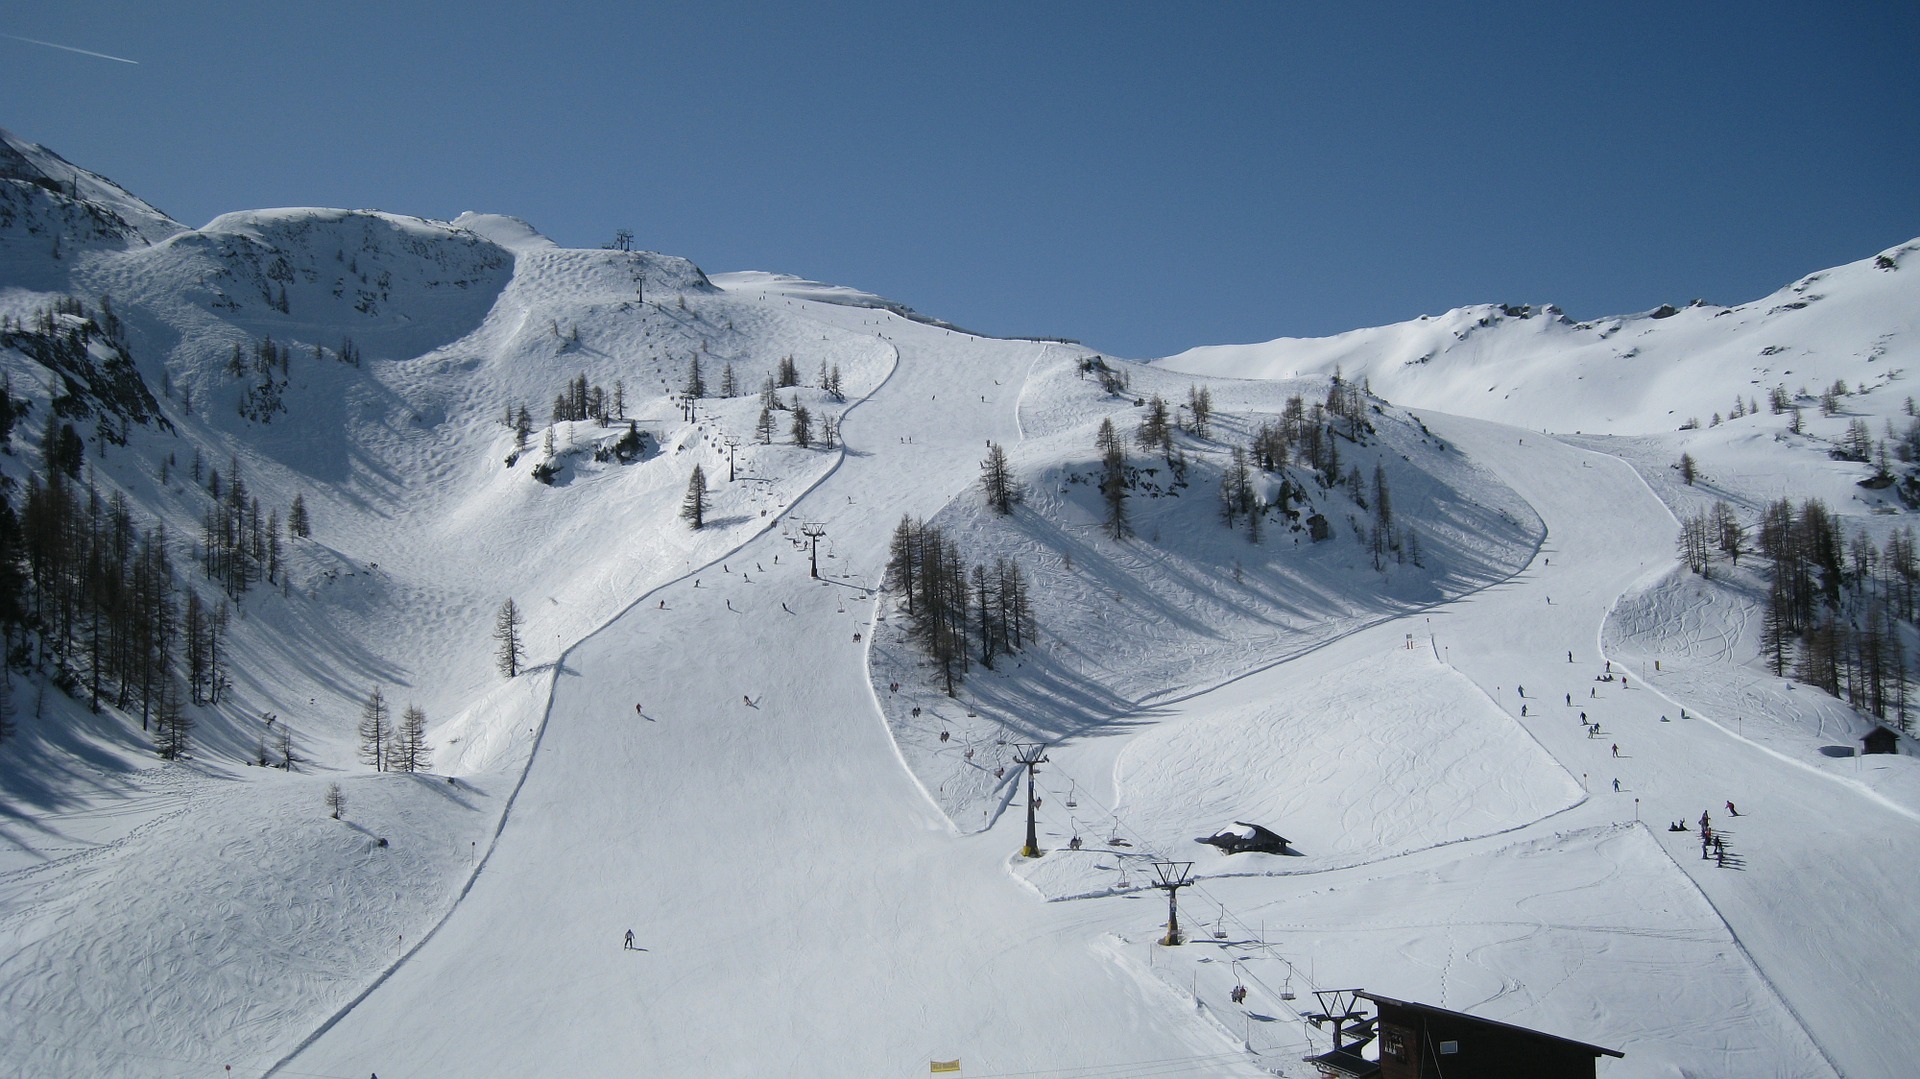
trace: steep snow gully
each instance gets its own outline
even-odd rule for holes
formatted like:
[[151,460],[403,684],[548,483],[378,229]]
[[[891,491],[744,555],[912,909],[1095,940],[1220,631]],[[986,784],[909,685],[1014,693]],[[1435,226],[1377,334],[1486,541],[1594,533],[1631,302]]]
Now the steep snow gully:
[[[1158,920],[1139,895],[1044,904],[1006,872],[1017,820],[970,837],[954,830],[903,767],[877,711],[865,661],[888,534],[902,513],[929,515],[975,480],[981,439],[1018,440],[1018,395],[1042,344],[981,342],[899,319],[882,330],[899,354],[892,376],[845,419],[845,458],[788,515],[824,528],[820,578],[780,527],[653,593],[563,656],[540,743],[491,855],[448,919],[373,990],[273,1071],[286,1075],[915,1075],[931,1060],[964,1056],[968,1074],[1076,1074],[1104,1063],[1168,1061],[1159,1073],[1300,1074],[1298,1036],[1249,1054],[1216,1010],[1173,995],[1112,943]],[[1381,626],[1155,713],[1171,726],[1283,695],[1286,685],[1400,651],[1409,633],[1535,740],[1588,792],[1570,807],[1515,830],[1341,868],[1209,881],[1217,901],[1283,928],[1334,983],[1368,977],[1382,991],[1466,1007],[1629,1051],[1604,1074],[1898,1074],[1920,1049],[1904,1027],[1854,1037],[1863,1016],[1904,981],[1903,882],[1877,865],[1914,864],[1920,833],[1885,804],[1692,718],[1617,664],[1608,683],[1598,632],[1617,597],[1667,570],[1673,519],[1624,464],[1492,423],[1427,417],[1529,500],[1549,526],[1534,565],[1499,586]],[[1387,888],[1411,910],[1486,858],[1523,847],[1604,866],[1583,888],[1593,903],[1557,898],[1556,920],[1605,943],[1550,985],[1529,981],[1540,956],[1503,959],[1496,940],[1460,953],[1493,973],[1494,991],[1476,989],[1453,942],[1409,937],[1401,981],[1390,981],[1381,940],[1361,959],[1352,940],[1387,928],[1359,917],[1306,934],[1327,893]],[[1694,987],[1650,998],[1606,953],[1644,940],[1675,954],[1700,941]],[[1700,860],[1693,836],[1660,829],[1709,807],[1742,857],[1739,870]],[[1119,735],[1055,748],[1063,769],[1113,763]],[[1896,927],[1887,948],[1836,947],[1851,923]],[[1154,812],[1151,776],[1107,792],[1120,807]],[[1516,935],[1537,953],[1561,940],[1542,921]],[[855,327],[869,311],[824,308],[813,317]],[[1480,898],[1527,911],[1540,892]],[[900,454],[927,483],[898,483]],[[1596,739],[1575,718],[1584,710],[1603,725]],[[1673,910],[1639,911],[1657,892]],[[1722,822],[1719,807],[1731,798],[1742,815]]]

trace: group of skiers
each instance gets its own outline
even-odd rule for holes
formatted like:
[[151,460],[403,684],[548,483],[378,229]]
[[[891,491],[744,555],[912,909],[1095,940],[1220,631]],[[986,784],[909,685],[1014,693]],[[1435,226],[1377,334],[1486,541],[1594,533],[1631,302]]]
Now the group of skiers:
[[[1703,811],[1699,823],[1703,859],[1714,859],[1719,867],[1727,866],[1727,855],[1723,836],[1712,829],[1709,812]],[[1602,673],[1595,676],[1594,682],[1610,683],[1618,679],[1622,689],[1627,689],[1627,677],[1624,671],[1617,674],[1612,671],[1611,661],[1606,661]],[[1580,711],[1579,719],[1589,738],[1598,738],[1602,729],[1597,721],[1591,721],[1585,711]],[[1683,832],[1689,830],[1683,822],[1677,821],[1668,826],[1671,832]],[[1724,806],[1729,816],[1739,816],[1734,801],[1728,800]],[[1611,756],[1615,759],[1621,758],[1620,745],[1614,741],[1609,747]],[[1613,791],[1619,792],[1623,789],[1620,779],[1614,778],[1612,782]],[[1572,707],[1571,692],[1564,695],[1566,706]],[[1523,699],[1526,695],[1523,686],[1516,686],[1517,692]],[[1590,689],[1590,698],[1597,698],[1597,686]],[[1524,718],[1528,714],[1527,707],[1523,702],[1521,714]],[[1567,653],[1569,663],[1575,662],[1573,651]],[[1687,712],[1682,708],[1682,720],[1689,718]]]

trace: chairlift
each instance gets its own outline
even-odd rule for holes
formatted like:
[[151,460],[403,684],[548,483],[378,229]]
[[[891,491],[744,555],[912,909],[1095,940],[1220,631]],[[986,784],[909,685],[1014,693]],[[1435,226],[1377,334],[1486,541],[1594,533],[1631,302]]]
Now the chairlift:
[[1213,939],[1220,940],[1226,939],[1228,935],[1224,927],[1225,908],[1223,907],[1219,918],[1212,932]]
[[1131,886],[1126,870],[1124,861],[1120,861],[1119,875],[1116,885],[1117,890],[1129,890]]
[[1296,999],[1296,994],[1291,988],[1291,967],[1289,964],[1289,971],[1287,975],[1280,994],[1280,1000],[1289,1002]]
[[1008,744],[1006,736],[1005,725],[1000,726],[995,745],[1004,746]]
[[1120,834],[1119,825],[1116,817],[1114,823],[1109,840],[1109,845],[1117,847],[1127,847],[1132,845]]
[[1074,782],[1070,781],[1070,792],[1065,804],[1069,809],[1077,807],[1077,801],[1075,796],[1076,790],[1076,786]]

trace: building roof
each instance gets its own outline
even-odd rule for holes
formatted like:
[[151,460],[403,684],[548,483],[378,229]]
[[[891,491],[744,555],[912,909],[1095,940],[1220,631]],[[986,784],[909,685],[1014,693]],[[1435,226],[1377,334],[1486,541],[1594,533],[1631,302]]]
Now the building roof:
[[1472,1023],[1513,1032],[1535,1038],[1555,1042],[1589,1052],[1596,1056],[1603,1055],[1619,1058],[1625,1057],[1622,1052],[1527,1028],[1420,1003],[1400,1000],[1362,991],[1356,995],[1380,1005],[1385,1005],[1428,1015],[1468,1021]]

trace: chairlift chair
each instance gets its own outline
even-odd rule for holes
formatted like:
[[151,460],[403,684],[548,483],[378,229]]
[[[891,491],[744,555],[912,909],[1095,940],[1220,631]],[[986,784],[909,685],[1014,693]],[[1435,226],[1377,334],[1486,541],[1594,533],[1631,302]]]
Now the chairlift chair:
[[1075,797],[1076,789],[1076,784],[1070,781],[1070,792],[1065,804],[1067,808],[1077,808],[1077,801]]

